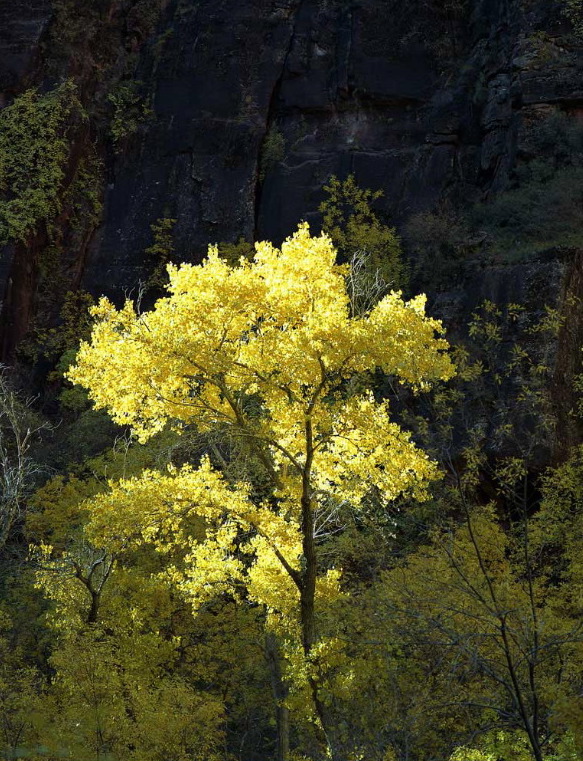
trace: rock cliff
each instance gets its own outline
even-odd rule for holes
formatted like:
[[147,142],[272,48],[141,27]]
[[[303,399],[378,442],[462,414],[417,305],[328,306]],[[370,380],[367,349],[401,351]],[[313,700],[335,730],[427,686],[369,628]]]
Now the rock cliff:
[[[205,0],[100,0],[85,4],[80,25],[73,0],[31,0],[16,4],[0,0],[0,104],[34,84],[47,89],[68,76],[76,81],[88,115],[88,128],[76,132],[72,145],[70,178],[88,152],[95,151],[104,168],[93,181],[103,203],[103,213],[73,234],[66,207],[58,220],[62,292],[80,287],[119,299],[146,280],[154,264],[143,252],[152,242],[151,225],[161,218],[174,219],[173,235],[176,260],[200,261],[208,242],[285,238],[303,218],[318,224],[317,210],[327,178],[354,173],[360,186],[383,190],[377,211],[402,231],[415,213],[434,210],[445,202],[456,208],[492,198],[509,187],[515,170],[527,154],[531,126],[558,112],[576,122],[583,112],[583,52],[561,12],[561,1],[511,0]],[[433,288],[434,306],[454,325],[460,325],[482,298],[559,302],[573,276],[577,254],[534,252],[517,262],[489,255],[477,244],[450,277]],[[49,244],[43,226],[27,242],[6,245],[2,259],[4,354],[9,357],[34,320],[43,299],[43,251]],[[420,283],[431,291],[431,279],[421,274]]]

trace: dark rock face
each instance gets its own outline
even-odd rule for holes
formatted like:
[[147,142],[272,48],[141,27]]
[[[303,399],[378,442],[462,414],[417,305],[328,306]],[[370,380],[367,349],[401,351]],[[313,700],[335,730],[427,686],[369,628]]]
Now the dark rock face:
[[116,160],[106,198],[105,226],[85,279],[94,291],[109,289],[110,285],[132,286],[143,269],[143,250],[151,241],[150,224],[162,217],[176,218],[175,234],[181,259],[201,254],[207,243],[253,235],[258,158],[272,99],[290,46],[299,0],[275,5],[269,0],[253,0],[244,3],[206,0],[199,2],[174,2],[169,9],[157,41],[145,52],[137,77],[151,84],[154,119],[139,141],[135,141],[130,151]]
[[143,250],[151,243],[150,225],[161,217],[176,218],[177,259],[199,260],[208,243],[245,237],[283,240],[301,219],[316,220],[321,188],[331,175],[354,172],[360,185],[385,192],[378,209],[397,225],[416,211],[430,209],[442,198],[478,198],[504,188],[514,163],[523,110],[546,104],[578,104],[583,57],[557,50],[551,67],[538,64],[528,36],[536,24],[554,24],[547,11],[523,15],[518,0],[478,1],[464,23],[458,49],[449,52],[449,63],[424,39],[433,19],[403,0],[369,0],[360,4],[335,0],[221,0],[173,0],[159,26],[156,39],[144,48],[136,77],[151,86],[154,119],[112,164],[104,227],[90,259],[84,282],[95,292],[130,288],[145,277]]
[[[210,242],[265,238],[280,242],[304,218],[317,224],[323,185],[333,173],[342,177],[353,171],[360,186],[384,190],[377,210],[398,227],[414,212],[432,209],[444,198],[456,203],[486,198],[506,187],[523,141],[524,123],[557,108],[579,116],[583,108],[583,50],[563,48],[559,0],[478,0],[468,3],[468,13],[454,20],[439,0],[176,0],[165,1],[155,31],[137,42],[132,31],[136,0],[110,0],[102,18],[117,25],[118,45],[133,50],[137,62],[132,76],[144,91],[153,114],[113,152],[103,120],[92,128],[107,168],[103,222],[75,269],[75,280],[96,295],[106,293],[118,300],[146,280],[153,264],[143,252],[152,242],[151,224],[164,217],[177,220],[173,230],[177,260],[199,261]],[[0,45],[4,45],[0,81],[10,88],[21,87],[50,13],[49,0],[29,0],[17,4],[0,0]],[[467,293],[483,298],[499,276],[486,264],[478,274],[466,270]],[[94,81],[81,83],[89,99],[99,89]],[[518,264],[512,281],[521,279]]]
[[[206,1],[172,3],[160,29],[165,41],[162,51],[155,43],[144,55],[137,77],[152,84],[155,119],[131,151],[115,162],[108,194],[105,229],[85,277],[95,291],[134,284],[143,270],[143,250],[151,240],[149,225],[162,215],[178,219],[175,229],[179,258],[199,258],[209,242],[258,237],[280,240],[293,231],[301,218],[312,218],[321,198],[321,186],[333,173],[344,175],[353,170],[362,184],[385,190],[384,208],[394,214],[428,206],[444,191],[455,168],[457,115],[450,117],[452,97],[437,96],[437,108],[447,113],[440,121],[441,132],[426,144],[438,78],[432,58],[418,41],[396,51],[407,25],[394,25],[401,3],[378,0],[353,9],[349,3],[315,0],[253,0],[243,3]],[[277,134],[282,154],[269,161],[269,140]]]
[[[92,290],[111,290],[111,284],[133,285],[143,271],[143,250],[151,240],[149,225],[161,216],[176,218],[177,259],[198,259],[211,241],[266,237],[278,241],[293,231],[300,219],[313,217],[321,198],[321,187],[331,175],[355,172],[361,185],[385,190],[383,208],[396,219],[435,202],[456,176],[462,95],[440,91],[435,60],[417,39],[402,45],[409,19],[402,2],[379,0],[359,5],[335,1],[307,0],[253,0],[243,3],[205,1],[172,3],[161,25],[164,47],[154,44],[144,54],[137,77],[152,84],[155,119],[130,152],[115,162],[107,197],[106,225],[85,277]],[[270,141],[276,134],[281,154],[269,156]]]
[[52,14],[51,0],[0,0],[0,106],[5,93],[16,89],[27,73],[38,52],[38,44]]

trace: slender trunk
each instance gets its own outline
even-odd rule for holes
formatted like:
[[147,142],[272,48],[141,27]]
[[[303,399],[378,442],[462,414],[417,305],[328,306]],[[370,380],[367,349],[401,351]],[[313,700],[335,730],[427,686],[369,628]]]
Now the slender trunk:
[[538,737],[533,728],[524,699],[512,656],[512,652],[507,633],[505,619],[501,616],[501,634],[504,647],[504,651],[513,688],[515,697],[524,728],[527,734],[536,761],[543,761],[542,751],[541,750]]
[[[543,761],[542,753],[539,742],[538,727],[533,727],[528,708],[524,698],[518,672],[516,668],[511,645],[508,635],[506,619],[506,614],[501,610],[494,585],[483,559],[481,550],[471,522],[470,514],[466,506],[466,518],[469,535],[477,557],[480,569],[487,584],[495,615],[498,620],[502,643],[515,702],[525,730],[529,739],[535,761]],[[531,683],[534,688],[534,682]]]
[[317,572],[316,551],[314,535],[314,520],[311,500],[305,489],[301,500],[302,508],[302,535],[304,568],[302,574],[302,582],[300,592],[300,608],[303,651],[308,665],[308,679],[311,693],[316,713],[320,721],[322,731],[331,761],[337,758],[330,737],[330,724],[325,706],[320,697],[318,680],[313,671],[311,662],[312,650],[316,641],[315,618],[315,597]]
[[290,749],[290,739],[289,735],[290,731],[290,718],[289,709],[284,705],[278,705],[277,710],[278,741],[277,748],[277,761],[288,761]]
[[93,624],[97,623],[99,614],[100,600],[100,593],[90,589],[89,590],[91,597],[91,605],[86,620],[87,624]]
[[302,585],[300,596],[302,632],[302,642],[305,655],[309,654],[315,642],[316,637],[315,628],[315,596],[317,571],[316,564],[316,553],[314,537],[314,525],[311,499],[305,494],[302,498],[302,543],[303,554]]
[[281,657],[276,636],[271,633],[267,633],[265,639],[265,650],[269,666],[273,696],[276,706],[277,733],[277,761],[288,761],[290,749],[290,721],[289,710],[284,703],[289,691],[288,686],[282,676]]
[[527,571],[527,575],[532,622],[532,646],[529,658],[529,679],[532,702],[532,723],[533,733],[539,753],[538,740],[540,734],[539,717],[539,695],[536,669],[538,661],[540,648],[539,629],[539,620],[534,590],[533,571],[533,566],[530,558],[529,537],[528,494],[528,478],[524,475],[523,482],[522,506],[524,518],[524,541],[523,539],[525,564]]

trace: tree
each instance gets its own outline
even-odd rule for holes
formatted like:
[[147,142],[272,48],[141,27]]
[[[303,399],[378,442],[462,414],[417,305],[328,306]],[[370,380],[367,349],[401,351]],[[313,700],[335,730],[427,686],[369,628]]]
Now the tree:
[[[375,679],[376,690],[399,689],[409,726],[395,717],[386,718],[401,758],[409,758],[409,748],[422,749],[422,758],[443,758],[455,743],[462,746],[452,759],[492,761],[499,759],[574,759],[581,743],[580,659],[582,636],[580,600],[581,495],[581,453],[540,480],[536,469],[556,427],[548,392],[556,337],[564,319],[555,309],[542,308],[536,321],[524,308],[511,303],[502,308],[487,301],[469,324],[469,335],[476,343],[458,351],[457,382],[434,392],[431,431],[439,431],[439,440],[432,445],[449,475],[435,488],[433,511],[415,527],[416,547],[372,584],[358,622],[366,621],[367,641],[375,643],[371,654],[361,647],[357,672],[362,673],[374,657]],[[415,690],[403,690],[403,672]],[[388,642],[392,648],[381,663]],[[440,741],[431,743],[432,732]],[[401,536],[401,552],[407,541]]]
[[402,258],[401,243],[395,229],[383,223],[373,209],[373,203],[383,195],[382,190],[374,191],[359,187],[353,175],[349,175],[343,182],[333,175],[323,188],[328,197],[318,207],[322,215],[323,229],[330,237],[338,252],[341,260],[353,262],[348,284],[354,309],[357,313],[372,307],[371,294],[383,296],[391,290],[403,287],[407,282],[406,270]]
[[16,644],[12,629],[13,623],[2,605],[0,611],[0,754],[3,759],[17,758],[24,745],[38,743],[37,713],[44,684],[42,676],[38,670],[28,662],[20,643]]
[[[259,741],[253,726],[267,726],[272,713],[269,698],[269,680],[261,645],[263,630],[260,610],[226,603],[210,605],[195,618],[163,570],[177,561],[172,553],[159,554],[153,546],[128,541],[115,552],[92,544],[84,529],[88,516],[83,503],[106,487],[105,475],[115,479],[167,461],[167,449],[177,442],[171,433],[153,438],[147,445],[117,446],[103,455],[86,462],[76,475],[54,477],[35,494],[27,515],[27,535],[36,547],[31,557],[37,589],[44,591],[45,602],[39,612],[48,641],[43,662],[50,664],[50,683],[37,700],[37,733],[46,749],[52,748],[55,759],[67,752],[77,758],[131,759],[137,761],[166,758],[223,759],[225,743],[233,744],[233,730],[245,726],[245,737],[236,742],[241,751]],[[30,616],[33,606],[19,594],[13,605],[21,604]],[[0,730],[4,704],[0,693]]]
[[11,240],[24,242],[40,222],[49,223],[60,210],[59,194],[66,176],[67,161],[69,156],[72,126],[87,118],[77,97],[76,88],[72,81],[67,80],[57,88],[42,95],[35,90],[29,90],[20,95],[8,106],[1,111],[0,120],[0,242],[4,244]]
[[185,633],[178,623],[180,608],[167,584],[152,574],[151,569],[131,568],[130,558],[104,558],[86,547],[83,559],[82,547],[73,547],[60,558],[53,560],[47,555],[38,573],[38,581],[53,604],[47,621],[57,638],[49,660],[52,671],[51,686],[45,699],[37,701],[43,722],[42,741],[58,758],[66,752],[75,758],[119,759],[130,758],[136,761],[164,758],[176,758],[209,761],[217,759],[223,736],[223,706],[221,698],[199,687],[207,662],[199,662],[198,674],[179,665],[179,657],[185,646]]
[[366,313],[352,316],[346,286],[347,267],[335,265],[336,252],[328,236],[312,237],[305,223],[278,249],[266,242],[257,244],[255,258],[230,267],[212,246],[203,265],[169,266],[168,296],[159,300],[152,311],[140,315],[130,301],[118,310],[106,298],[92,311],[97,320],[90,343],[84,343],[68,378],[86,387],[97,407],[106,408],[117,423],[129,424],[142,442],[169,423],[179,428],[193,423],[201,433],[222,430],[239,441],[261,469],[262,485],[229,482],[205,456],[197,466],[188,465],[164,474],[153,471],[111,485],[110,492],[96,497],[89,507],[95,532],[112,546],[132,536],[137,541],[154,541],[161,550],[179,544],[185,551],[172,576],[197,607],[218,592],[234,591],[265,607],[276,630],[299,647],[286,651],[290,673],[307,688],[332,758],[334,750],[322,692],[328,656],[334,645],[318,636],[316,607],[340,594],[340,569],[325,566],[319,548],[347,504],[358,510],[371,490],[386,503],[405,492],[422,500],[426,484],[439,475],[436,467],[389,416],[388,404],[363,391],[369,373],[377,368],[420,391],[434,380],[451,378],[453,371],[440,323],[425,316],[423,295],[406,302],[393,291]]
[[4,368],[0,367],[0,552],[4,549],[14,529],[23,520],[25,500],[34,490],[35,480],[42,469],[30,455],[30,448],[46,425],[38,419],[31,409],[32,399],[23,400],[10,386],[6,376],[3,372]]
[[583,36],[583,10],[579,1],[580,0],[563,0],[562,3],[563,8],[562,9],[563,14],[571,23],[576,36],[580,38]]

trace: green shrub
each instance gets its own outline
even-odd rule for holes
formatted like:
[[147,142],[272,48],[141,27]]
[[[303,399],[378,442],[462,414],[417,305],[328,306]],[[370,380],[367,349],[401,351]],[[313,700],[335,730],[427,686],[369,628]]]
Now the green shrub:
[[177,220],[169,218],[160,218],[150,226],[154,239],[152,245],[148,247],[144,252],[155,259],[155,266],[147,282],[147,286],[157,288],[162,288],[167,281],[166,269],[169,262],[174,251],[174,245],[172,233],[173,228]]
[[268,132],[262,144],[259,166],[259,178],[262,183],[266,176],[276,165],[282,161],[285,155],[285,140],[283,134],[273,125]]
[[350,175],[346,180],[340,181],[334,175],[324,189],[329,197],[319,205],[319,210],[322,215],[323,229],[331,238],[338,251],[341,261],[349,261],[358,253],[366,252],[366,267],[369,271],[367,276],[374,279],[378,276],[389,288],[398,289],[404,287],[407,282],[406,271],[402,258],[401,243],[395,229],[383,223],[371,206],[382,194],[381,190],[376,191],[360,188],[356,182],[354,175]]
[[63,66],[69,67],[71,63],[77,63],[86,51],[86,47],[89,42],[94,42],[102,26],[103,21],[99,6],[99,0],[85,0],[81,3],[76,0],[52,0],[51,4],[53,13],[52,18],[43,47],[47,60],[49,71],[54,75],[58,75]]
[[569,20],[577,37],[583,37],[583,4],[582,0],[563,0],[563,13]]
[[77,98],[75,85],[68,81],[44,95],[35,90],[29,90],[16,98],[12,104],[0,112],[0,244],[12,240],[25,241],[41,221],[48,222],[57,215],[61,207],[60,193],[70,152],[70,133],[75,120],[86,116]]
[[489,247],[492,252],[511,260],[554,247],[578,247],[583,245],[583,127],[577,120],[562,113],[558,112],[531,125],[521,144],[522,163],[514,170],[511,187],[495,196],[492,200],[478,204],[469,212],[468,219],[473,227],[487,234]]
[[161,13],[164,6],[164,0],[138,0],[138,2],[133,6],[128,15],[128,19],[132,28],[139,31],[142,38],[147,38],[153,33],[160,18]]
[[98,225],[101,219],[103,209],[102,196],[102,190],[104,179],[103,174],[104,170],[103,165],[92,145],[79,162],[74,180],[64,197],[64,205],[69,205],[71,209],[71,226],[83,232]]
[[242,258],[249,260],[253,258],[255,250],[253,244],[247,241],[244,237],[240,237],[236,243],[223,242],[218,244],[218,248],[219,256],[232,266],[237,266]]
[[526,254],[560,246],[565,247],[583,246],[583,167],[567,167],[555,170],[545,162],[534,162],[518,171],[519,185],[515,188],[501,193],[490,202],[479,204],[471,211],[470,218],[474,225],[487,233],[492,250],[512,259],[521,257]]
[[527,131],[522,143],[522,153],[527,155],[525,159],[539,161],[544,160],[556,168],[583,165],[583,126],[581,122],[558,110],[551,115],[531,125]]
[[110,125],[110,133],[115,147],[119,148],[125,139],[136,133],[141,125],[150,119],[153,113],[151,108],[144,99],[142,92],[143,82],[135,80],[121,81],[108,96],[108,101],[113,105],[113,112]]
[[35,321],[24,340],[20,343],[18,348],[19,356],[29,362],[37,362],[42,358],[56,365],[54,370],[48,374],[48,381],[60,380],[67,367],[59,369],[64,356],[71,352],[76,353],[81,341],[90,339],[92,323],[89,308],[95,304],[93,297],[85,290],[68,291],[60,297],[61,307],[58,314],[57,325],[53,317],[51,328],[39,320]]
[[466,258],[476,244],[473,240],[465,220],[448,204],[444,204],[434,211],[415,214],[407,222],[404,236],[412,262],[413,276],[421,288],[438,289],[450,285],[459,273]]

